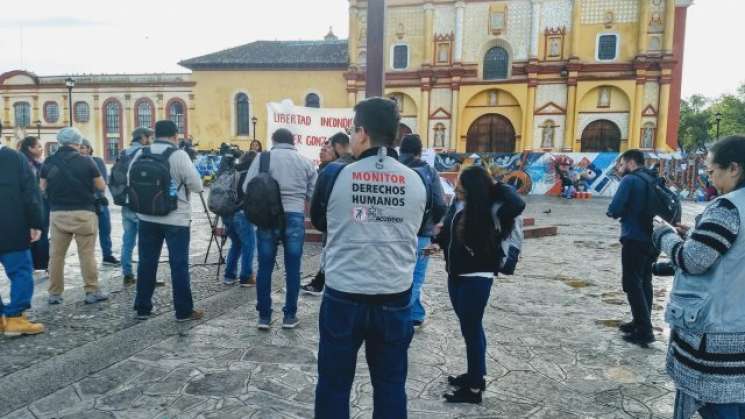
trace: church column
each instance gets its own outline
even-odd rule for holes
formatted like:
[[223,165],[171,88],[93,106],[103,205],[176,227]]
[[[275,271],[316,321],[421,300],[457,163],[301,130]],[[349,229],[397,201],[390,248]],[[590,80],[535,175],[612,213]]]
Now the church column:
[[451,135],[450,144],[448,148],[457,150],[458,151],[464,151],[466,150],[459,147],[459,108],[460,108],[459,99],[460,80],[457,81],[453,81],[452,88],[451,120],[450,127]]
[[356,97],[357,93],[355,89],[347,88],[348,97],[347,102],[347,106],[351,108],[355,106],[356,102]]
[[640,16],[639,23],[638,38],[637,55],[644,55],[647,51],[647,44],[648,36],[647,36],[650,17],[649,14],[649,6],[650,0],[639,0],[640,6]]
[[434,47],[434,7],[430,2],[424,5],[425,16],[424,33],[424,65],[433,65]]
[[429,140],[429,113],[430,91],[429,80],[427,79],[421,86],[421,90],[418,119],[417,126],[418,124],[418,129],[421,140],[425,149],[430,147]]
[[68,104],[68,98],[67,94],[63,94],[61,97],[62,107],[62,116],[61,114],[63,126],[68,126],[70,125],[69,116],[70,114]]
[[104,117],[100,107],[99,98],[100,98],[98,94],[93,94],[93,105],[89,115],[89,120],[93,122],[94,132],[93,130],[95,136],[101,139],[97,144],[101,152],[105,154],[106,140],[105,136],[103,133],[103,127],[102,123]]
[[537,59],[538,55],[540,34],[540,27],[542,4],[535,2],[532,6],[531,42],[530,47],[530,59]]
[[665,7],[665,12],[664,45],[664,50],[665,54],[673,54],[674,36],[675,17],[676,11],[676,0],[666,0]]
[[645,70],[638,70],[637,75],[634,101],[632,111],[633,112],[630,119],[630,131],[628,141],[628,148],[641,148],[641,121],[644,103],[644,93],[646,80],[645,75],[646,74]]
[[669,118],[669,109],[671,94],[671,75],[669,74],[663,74],[660,80],[660,90],[657,132],[655,143],[655,149],[665,150],[667,146],[667,141]]
[[579,151],[577,146],[575,133],[576,111],[577,87],[577,83],[576,79],[569,78],[567,85],[567,104],[565,120],[565,126],[564,143],[561,149],[563,151]]
[[455,35],[454,62],[462,63],[463,45],[464,26],[465,10],[465,2],[459,1],[455,3],[456,12]]
[[1,124],[5,127],[9,127],[11,125],[10,118],[10,96],[5,95],[7,96],[3,96],[4,101],[3,118],[3,124]]
[[30,121],[32,125],[35,125],[37,120],[43,122],[42,119],[40,111],[39,100],[39,96],[37,95],[33,95],[32,98],[32,120]]
[[358,13],[355,0],[350,0],[349,17],[349,28],[348,45],[350,66],[354,66],[357,65],[358,53],[358,38],[359,34],[358,19]]
[[572,7],[572,17],[571,40],[571,48],[570,57],[577,57],[579,53],[580,30],[581,22],[581,0],[574,0]]
[[536,80],[528,80],[527,104],[523,116],[524,121],[523,130],[520,143],[516,151],[520,152],[533,149],[533,130],[536,93]]

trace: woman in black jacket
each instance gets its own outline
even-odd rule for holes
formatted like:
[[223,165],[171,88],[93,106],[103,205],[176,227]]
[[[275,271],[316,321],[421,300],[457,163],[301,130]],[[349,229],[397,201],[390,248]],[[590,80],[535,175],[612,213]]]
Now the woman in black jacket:
[[461,172],[455,191],[456,197],[445,218],[442,229],[436,241],[444,250],[449,277],[448,288],[451,302],[460,323],[461,331],[466,343],[468,369],[465,374],[448,378],[449,384],[457,388],[455,392],[443,395],[448,402],[459,403],[480,403],[485,386],[486,364],[486,339],[482,323],[485,308],[488,301],[494,276],[498,273],[501,261],[504,256],[500,244],[511,232],[517,216],[521,214],[525,207],[524,200],[510,187],[500,182],[494,183],[485,169],[479,166],[471,166]]

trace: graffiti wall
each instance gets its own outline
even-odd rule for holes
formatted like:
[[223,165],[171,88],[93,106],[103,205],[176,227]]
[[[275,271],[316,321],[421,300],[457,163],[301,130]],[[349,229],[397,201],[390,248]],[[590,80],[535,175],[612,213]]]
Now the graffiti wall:
[[[619,153],[489,153],[475,154],[453,153],[433,153],[428,151],[425,158],[447,179],[454,180],[461,168],[475,164],[484,165],[494,177],[515,186],[521,193],[558,196],[565,186],[572,185],[576,190],[590,192],[595,196],[612,197],[617,189],[620,179],[615,167]],[[709,197],[713,192],[709,189],[704,167],[704,157],[700,155],[684,156],[678,153],[664,154],[646,153],[646,165],[650,168],[656,167],[661,175],[665,178],[672,189],[680,193],[682,198],[702,200]],[[201,154],[197,158],[194,164],[202,177],[213,177],[220,165],[221,157],[213,154]]]
[[[559,196],[565,186],[573,186],[576,190],[590,192],[595,196],[611,197],[616,192],[620,179],[615,166],[620,153],[494,153],[480,154],[440,153],[435,156],[434,163],[437,170],[444,173],[457,172],[463,167],[474,164],[484,165],[494,177],[515,186],[521,193]],[[702,156],[691,156],[685,157],[679,154],[665,154],[647,153],[646,165],[650,168],[656,167],[672,188],[680,193],[683,198],[700,198],[706,195],[707,181],[704,170]]]

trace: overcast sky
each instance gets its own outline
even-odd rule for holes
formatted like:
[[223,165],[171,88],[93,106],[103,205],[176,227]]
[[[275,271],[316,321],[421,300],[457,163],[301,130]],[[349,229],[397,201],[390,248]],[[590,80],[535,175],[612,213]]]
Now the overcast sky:
[[[4,0],[0,12],[0,72],[21,68],[43,75],[55,75],[71,73],[128,73],[183,72],[188,71],[177,65],[178,61],[257,40],[321,39],[331,25],[339,38],[346,38],[348,33],[347,0],[249,0],[239,1],[215,0],[192,2],[169,0],[92,1],[88,0],[41,0],[19,1]],[[740,40],[743,36],[734,29],[742,26],[745,13],[745,0],[698,0],[689,10],[683,86],[683,96],[700,93],[710,97],[733,92],[739,83],[745,82],[745,59]]]

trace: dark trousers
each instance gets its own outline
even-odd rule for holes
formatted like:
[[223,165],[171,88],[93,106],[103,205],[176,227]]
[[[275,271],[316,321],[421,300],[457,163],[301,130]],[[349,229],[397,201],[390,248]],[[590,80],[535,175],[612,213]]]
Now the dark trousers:
[[50,253],[49,232],[49,228],[50,210],[47,202],[44,198],[43,203],[44,217],[41,236],[39,240],[31,244],[31,250],[33,262],[33,268],[36,270],[48,270]]
[[365,351],[373,388],[373,418],[390,418],[405,419],[407,415],[407,401],[405,387],[408,364],[408,349],[414,333],[411,318],[410,290],[384,302],[365,301],[348,294],[326,287],[320,311],[319,325],[320,333],[318,360],[318,380],[316,390],[315,417],[327,419],[349,419],[350,393],[354,379],[358,353],[361,345],[365,342]]
[[651,315],[653,299],[652,276],[652,266],[654,262],[655,255],[649,243],[633,240],[623,240],[622,245],[622,282],[623,290],[626,294],[632,312],[633,320],[638,332],[645,335],[651,335],[653,332],[651,320]]
[[168,248],[173,292],[173,302],[177,319],[189,318],[192,314],[193,308],[193,300],[190,286],[189,263],[189,253],[190,231],[189,227],[173,226],[148,222],[140,220],[138,227],[138,251],[139,259],[137,277],[137,289],[134,308],[139,314],[150,314],[152,310],[152,296],[154,291],[158,265],[164,240]]
[[108,206],[101,206],[100,211],[98,214],[99,236],[99,243],[102,251],[102,255],[105,259],[113,256],[112,250],[111,229],[112,229],[111,224],[110,211]]
[[487,344],[482,322],[486,306],[488,302],[493,281],[492,277],[448,277],[448,290],[451,302],[460,324],[461,332],[466,345],[468,385],[472,388],[480,388],[481,382],[486,374],[486,348]]

